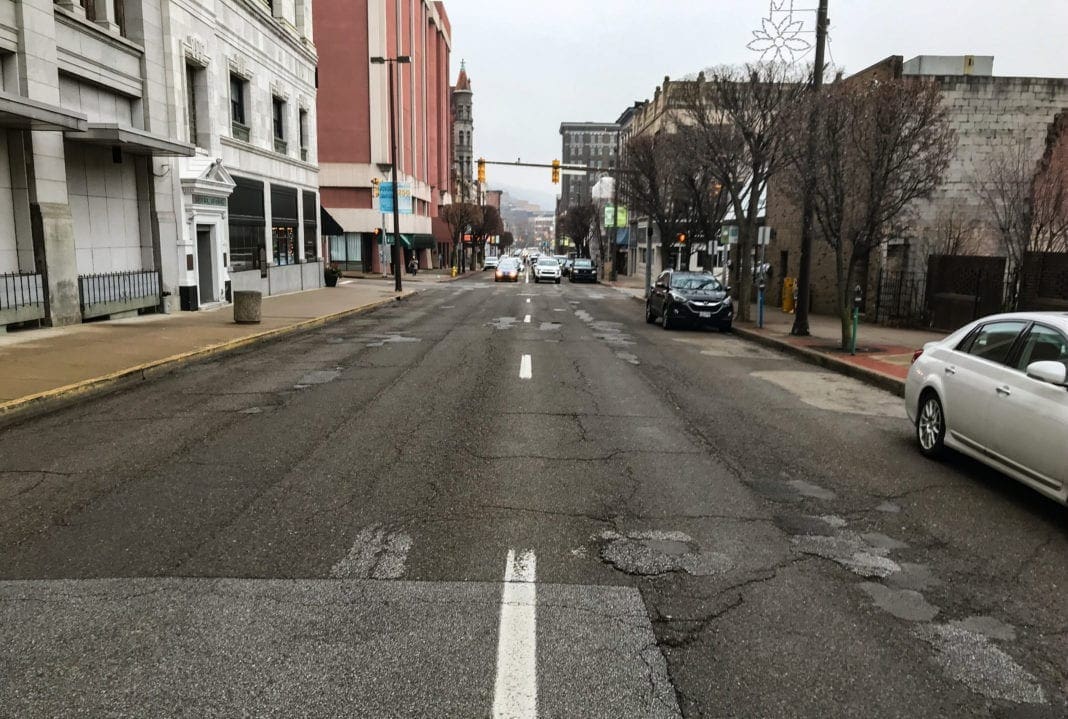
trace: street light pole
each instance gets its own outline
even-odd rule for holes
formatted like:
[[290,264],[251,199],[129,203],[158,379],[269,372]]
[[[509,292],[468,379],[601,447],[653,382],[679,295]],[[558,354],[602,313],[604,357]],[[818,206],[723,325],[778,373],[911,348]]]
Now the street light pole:
[[407,64],[411,62],[411,57],[402,55],[394,58],[373,57],[369,60],[374,64],[384,64],[388,65],[389,85],[389,112],[391,155],[391,171],[393,190],[393,228],[394,240],[391,255],[395,280],[395,292],[402,291],[400,235],[399,228],[399,196],[398,169],[399,159],[397,155],[397,122],[395,104],[395,83],[394,79],[395,67],[396,63]]

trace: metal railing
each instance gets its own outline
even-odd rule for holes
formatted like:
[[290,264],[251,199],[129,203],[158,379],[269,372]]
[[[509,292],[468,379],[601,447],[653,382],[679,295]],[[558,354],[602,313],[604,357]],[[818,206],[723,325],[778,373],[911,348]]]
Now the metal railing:
[[927,273],[906,271],[880,270],[875,296],[874,321],[878,323],[912,326],[923,326],[929,312],[927,305],[926,289]]
[[87,318],[158,305],[161,297],[161,283],[159,270],[138,270],[78,276],[80,302],[83,316]]
[[247,142],[250,140],[250,127],[236,121],[232,121],[232,135],[235,139]]
[[276,153],[287,154],[288,146],[286,141],[275,136],[274,141],[274,149]]
[[16,273],[0,273],[0,311],[19,309],[25,307],[43,307],[45,299],[42,274],[30,273],[14,272]]

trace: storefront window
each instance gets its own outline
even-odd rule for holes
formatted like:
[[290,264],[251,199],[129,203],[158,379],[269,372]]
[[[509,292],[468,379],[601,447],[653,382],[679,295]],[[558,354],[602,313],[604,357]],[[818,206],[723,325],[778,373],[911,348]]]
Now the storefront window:
[[296,227],[290,226],[273,226],[272,231],[274,254],[274,263],[277,265],[287,265],[294,264],[298,261],[298,257],[296,249]]

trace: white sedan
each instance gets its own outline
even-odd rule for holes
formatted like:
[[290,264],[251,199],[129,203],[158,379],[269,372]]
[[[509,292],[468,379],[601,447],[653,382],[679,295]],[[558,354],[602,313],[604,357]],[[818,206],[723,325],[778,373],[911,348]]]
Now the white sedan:
[[921,453],[934,458],[947,446],[978,459],[1062,503],[1068,504],[1068,312],[1032,312],[995,315],[973,322],[944,339],[926,344],[915,356],[906,381],[905,396],[906,411],[914,424]]

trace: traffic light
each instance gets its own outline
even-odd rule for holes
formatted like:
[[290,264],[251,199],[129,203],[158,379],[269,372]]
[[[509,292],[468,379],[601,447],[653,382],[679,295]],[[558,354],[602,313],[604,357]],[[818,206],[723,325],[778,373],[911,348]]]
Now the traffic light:
[[679,232],[677,236],[677,242],[681,244],[685,244],[687,239],[687,234],[683,232]]
[[479,183],[486,183],[486,162],[483,158],[479,158],[477,165],[477,175]]
[[380,195],[380,185],[379,187],[380,180],[377,178],[372,178],[370,181],[372,188],[372,197],[377,199]]
[[552,162],[552,184],[559,184],[560,180],[560,161],[555,159]]

